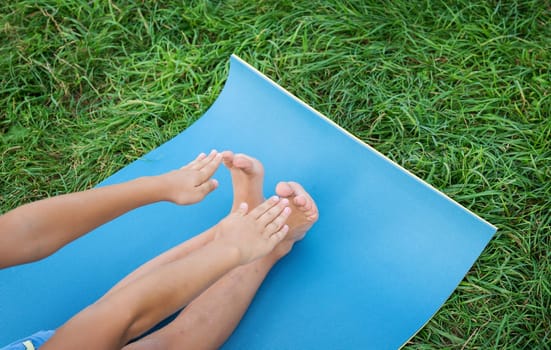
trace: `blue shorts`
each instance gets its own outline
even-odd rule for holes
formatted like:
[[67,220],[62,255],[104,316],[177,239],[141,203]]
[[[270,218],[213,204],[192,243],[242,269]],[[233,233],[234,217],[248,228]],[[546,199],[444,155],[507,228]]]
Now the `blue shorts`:
[[1,350],[35,350],[37,349],[53,336],[54,332],[53,330],[51,331],[40,331],[28,337],[26,337],[10,344],[0,349]]

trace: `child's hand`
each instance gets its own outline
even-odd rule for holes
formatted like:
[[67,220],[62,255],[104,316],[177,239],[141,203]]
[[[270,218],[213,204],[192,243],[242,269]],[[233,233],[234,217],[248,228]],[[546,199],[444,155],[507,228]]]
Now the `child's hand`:
[[180,205],[197,203],[203,199],[218,186],[218,182],[214,179],[210,179],[218,168],[222,160],[222,154],[213,150],[208,156],[202,153],[194,160],[181,168],[159,176],[158,179],[165,194],[164,199]]
[[277,244],[284,239],[289,229],[287,225],[284,225],[292,210],[287,206],[289,203],[287,199],[280,199],[273,196],[247,214],[248,206],[246,203],[242,203],[237,211],[229,215],[216,226],[216,233],[215,240],[226,245],[238,248],[240,255],[240,263],[245,264],[264,256],[271,252]]

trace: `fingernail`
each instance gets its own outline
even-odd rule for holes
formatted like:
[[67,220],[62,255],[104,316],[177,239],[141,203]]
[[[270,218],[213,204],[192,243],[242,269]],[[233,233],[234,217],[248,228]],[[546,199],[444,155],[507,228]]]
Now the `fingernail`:
[[291,212],[291,208],[287,207],[285,207],[283,211],[283,213],[288,214],[292,213]]
[[212,154],[217,153],[217,150],[216,149],[212,149],[210,153]]
[[287,198],[283,198],[285,199],[282,199],[281,203],[284,205],[285,205],[289,204],[289,200]]
[[279,197],[277,196],[273,196],[269,199],[273,202],[275,202],[279,201]]

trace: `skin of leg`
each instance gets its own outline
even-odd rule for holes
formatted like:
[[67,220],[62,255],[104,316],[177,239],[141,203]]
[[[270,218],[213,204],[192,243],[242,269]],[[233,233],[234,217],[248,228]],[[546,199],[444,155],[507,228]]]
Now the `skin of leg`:
[[188,240],[152,259],[142,265],[120,281],[103,296],[100,300],[110,295],[121,288],[126,286],[139,278],[164,265],[180,259],[186,256],[194,251],[203,247],[213,240],[215,231],[212,227],[202,233]]
[[[273,266],[285,255],[289,252],[294,241],[282,241],[274,251],[263,258],[246,265],[235,268],[224,276],[196,298],[170,324],[140,340],[126,346],[124,350],[161,349],[218,349],[232,333],[248,308],[258,289]],[[258,181],[258,177],[263,178],[263,169],[258,161],[240,154],[233,158],[226,153],[225,162],[232,172],[232,180],[234,184],[234,209],[239,202],[248,202],[252,208],[262,202],[262,181]],[[282,194],[291,196],[293,191],[286,188]],[[227,159],[233,159],[233,163],[243,168],[232,168],[232,162]],[[301,197],[299,202],[306,199]]]
[[217,349],[222,345],[235,329],[251,302],[259,287],[273,266],[280,258],[271,253],[270,255],[245,266],[236,268],[225,275],[188,305],[170,324],[140,340],[126,346],[124,350],[155,349]]
[[[241,319],[251,302],[257,290],[272,267],[279,259],[273,253],[269,255],[250,264],[232,270],[191,302],[170,324],[140,340],[125,347],[125,350],[152,349],[178,349],[182,348],[199,349],[218,349],[233,331]],[[241,155],[234,156],[230,153],[224,153],[224,163],[231,170],[234,189],[234,199],[232,208],[234,212],[239,202],[247,202],[251,208],[261,203],[263,198],[262,189],[263,171],[261,163],[249,157]],[[244,167],[249,173],[238,167],[233,164]]]
[[216,225],[215,240],[185,257],[162,266],[114,292],[108,297],[91,305],[73,317],[55,332],[52,338],[43,345],[44,349],[74,349],[75,347],[85,349],[120,349],[132,339],[142,334],[163,319],[186,305],[203,291],[235,267],[247,264],[272,252],[275,247],[286,235],[288,227],[284,224],[290,213],[289,200],[273,197],[247,213],[247,203],[242,204],[237,212],[230,214]]

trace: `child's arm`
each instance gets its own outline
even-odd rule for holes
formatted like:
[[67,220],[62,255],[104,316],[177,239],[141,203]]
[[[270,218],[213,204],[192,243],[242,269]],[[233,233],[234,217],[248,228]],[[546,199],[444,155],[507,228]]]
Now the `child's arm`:
[[139,206],[160,201],[169,201],[179,204],[189,204],[198,202],[218,186],[216,180],[210,179],[218,167],[222,159],[221,154],[213,151],[208,156],[201,154],[192,162],[180,169],[159,176],[143,177],[128,182],[50,198],[27,204],[8,212],[0,217],[0,268],[42,259],[95,228]]
[[184,257],[155,269],[90,306],[78,314],[57,330],[54,336],[43,346],[44,350],[53,349],[120,349],[129,341],[145,332],[163,319],[184,306],[223,275],[239,265],[246,264],[269,253],[286,235],[288,227],[284,224],[290,213],[287,199],[280,200],[271,198],[247,214],[246,204],[223,220],[215,227],[216,237],[214,241]]

